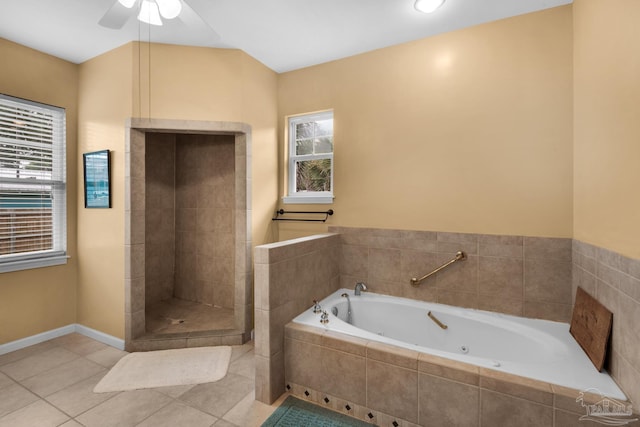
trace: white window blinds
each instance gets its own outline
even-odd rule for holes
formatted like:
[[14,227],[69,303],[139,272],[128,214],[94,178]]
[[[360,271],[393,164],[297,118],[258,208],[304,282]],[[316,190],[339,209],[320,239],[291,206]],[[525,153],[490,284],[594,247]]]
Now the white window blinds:
[[58,264],[66,262],[66,163],[65,159],[66,131],[64,109],[24,100],[0,94],[0,272]]

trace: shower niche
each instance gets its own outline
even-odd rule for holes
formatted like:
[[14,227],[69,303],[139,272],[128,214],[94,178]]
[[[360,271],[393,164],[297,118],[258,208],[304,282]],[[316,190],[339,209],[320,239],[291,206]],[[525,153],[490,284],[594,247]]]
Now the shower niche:
[[249,339],[252,321],[251,256],[248,201],[250,196],[248,175],[250,128],[243,123],[207,122],[131,119],[128,129],[127,154],[127,216],[125,290],[125,348],[130,351],[138,351],[210,345],[241,344]]

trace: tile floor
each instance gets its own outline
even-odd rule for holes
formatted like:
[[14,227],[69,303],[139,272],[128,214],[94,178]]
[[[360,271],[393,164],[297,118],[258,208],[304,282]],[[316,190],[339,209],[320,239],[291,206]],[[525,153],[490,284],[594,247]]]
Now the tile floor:
[[74,333],[0,356],[0,427],[93,426],[151,426],[155,427],[170,426],[192,427],[205,426],[228,427],[259,426],[275,409],[286,396],[281,398],[272,405],[266,405],[254,400],[254,354],[253,341],[241,346],[233,346],[230,366],[227,375],[218,382],[189,386],[167,387],[134,391],[96,394],[91,390],[116,362],[127,353],[81,335]]
[[147,309],[145,318],[146,326],[146,332],[151,334],[190,332],[194,331],[217,330],[234,329],[234,310],[218,307],[214,307],[202,304],[175,298],[162,301],[152,305]]

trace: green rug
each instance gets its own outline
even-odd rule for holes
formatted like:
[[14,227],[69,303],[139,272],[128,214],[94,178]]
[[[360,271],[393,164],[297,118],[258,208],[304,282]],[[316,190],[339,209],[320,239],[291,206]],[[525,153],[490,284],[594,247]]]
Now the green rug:
[[262,427],[372,427],[372,425],[363,421],[323,408],[302,400],[289,396],[272,414],[262,425]]

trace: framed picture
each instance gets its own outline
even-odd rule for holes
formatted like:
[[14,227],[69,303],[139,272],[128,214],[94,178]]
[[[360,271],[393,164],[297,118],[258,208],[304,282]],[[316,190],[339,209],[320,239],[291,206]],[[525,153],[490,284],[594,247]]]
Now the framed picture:
[[84,184],[84,192],[85,208],[111,208],[110,173],[110,150],[99,151],[83,154]]

